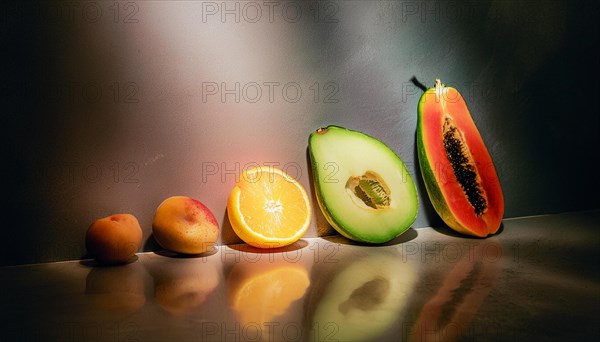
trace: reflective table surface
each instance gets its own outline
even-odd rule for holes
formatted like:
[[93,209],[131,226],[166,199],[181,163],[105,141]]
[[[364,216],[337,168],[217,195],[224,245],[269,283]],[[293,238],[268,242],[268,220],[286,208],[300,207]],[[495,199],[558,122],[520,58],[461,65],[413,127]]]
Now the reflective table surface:
[[600,210],[504,220],[501,233],[486,239],[474,239],[456,235],[444,228],[414,228],[382,247],[355,244],[339,236],[301,240],[285,249],[264,252],[244,245],[222,246],[200,257],[182,257],[164,252],[140,253],[135,261],[122,266],[102,267],[89,260],[7,267],[0,268],[2,321],[0,341],[378,341],[469,341],[596,340],[600,339],[600,310],[599,233]]

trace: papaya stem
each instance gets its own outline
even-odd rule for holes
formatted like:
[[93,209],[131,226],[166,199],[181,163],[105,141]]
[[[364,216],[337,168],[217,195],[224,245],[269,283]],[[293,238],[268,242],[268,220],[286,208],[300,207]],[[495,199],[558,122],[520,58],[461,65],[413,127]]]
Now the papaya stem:
[[435,92],[438,99],[443,95],[443,86],[441,83],[440,79],[436,79],[435,82]]

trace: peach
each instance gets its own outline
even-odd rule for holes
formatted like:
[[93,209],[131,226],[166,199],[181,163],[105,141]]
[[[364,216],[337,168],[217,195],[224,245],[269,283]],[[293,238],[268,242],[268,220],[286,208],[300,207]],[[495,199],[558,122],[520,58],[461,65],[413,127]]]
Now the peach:
[[117,214],[99,219],[92,223],[88,229],[85,236],[86,248],[91,256],[101,263],[110,264],[117,264],[124,263],[130,260],[141,246],[142,236],[142,231],[139,223],[136,217],[130,214]]
[[154,237],[160,246],[170,251],[183,254],[199,254],[207,251],[211,249],[217,241],[219,234],[219,226],[213,214],[204,204],[197,200],[186,196],[174,196],[168,198],[161,203],[157,209],[152,224]]

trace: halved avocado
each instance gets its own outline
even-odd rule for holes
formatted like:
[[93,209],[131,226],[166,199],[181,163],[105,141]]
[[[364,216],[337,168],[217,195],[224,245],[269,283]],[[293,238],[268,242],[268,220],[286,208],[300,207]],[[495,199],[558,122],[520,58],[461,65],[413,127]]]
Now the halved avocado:
[[363,133],[336,126],[329,126],[315,131],[309,136],[309,148],[313,171],[313,177],[319,205],[328,222],[343,236],[356,241],[371,243],[384,243],[405,232],[416,220],[418,203],[415,185],[412,178],[401,159],[384,143]]

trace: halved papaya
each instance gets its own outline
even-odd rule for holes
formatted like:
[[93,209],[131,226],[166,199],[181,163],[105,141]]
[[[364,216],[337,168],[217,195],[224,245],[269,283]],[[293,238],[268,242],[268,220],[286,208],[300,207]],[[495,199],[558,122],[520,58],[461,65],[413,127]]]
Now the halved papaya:
[[417,145],[420,168],[428,194],[435,210],[449,227],[460,233],[480,237],[485,237],[498,231],[504,212],[504,201],[501,186],[492,159],[461,95],[455,88],[445,86],[437,79],[434,87],[426,90],[420,99],[418,106]]

